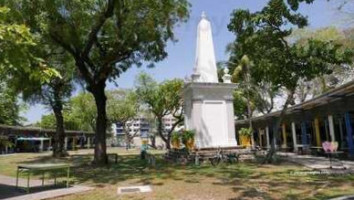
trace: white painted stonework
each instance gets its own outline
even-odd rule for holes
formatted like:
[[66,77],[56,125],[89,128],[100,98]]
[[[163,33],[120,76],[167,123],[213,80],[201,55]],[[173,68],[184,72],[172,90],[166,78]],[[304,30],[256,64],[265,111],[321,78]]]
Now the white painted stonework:
[[206,18],[205,14],[203,12],[202,18],[198,26],[198,32],[196,58],[196,64],[192,78],[192,82],[186,83],[183,91],[185,107],[185,125],[186,129],[196,131],[195,141],[197,149],[198,148],[236,147],[237,143],[235,137],[234,111],[233,104],[233,98],[232,93],[236,86],[235,84],[230,83],[228,74],[224,77],[225,83],[218,83],[218,79],[210,23]]
[[194,73],[192,76],[194,82],[212,82],[217,83],[218,81],[216,62],[213,43],[211,25],[207,19],[205,14],[203,11],[201,19],[198,25],[197,35],[196,56],[194,71]]

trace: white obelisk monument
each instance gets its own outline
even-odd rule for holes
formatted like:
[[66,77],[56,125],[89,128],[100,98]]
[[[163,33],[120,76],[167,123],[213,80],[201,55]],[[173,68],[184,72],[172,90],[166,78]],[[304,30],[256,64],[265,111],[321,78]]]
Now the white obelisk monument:
[[203,11],[201,19],[198,25],[197,35],[196,58],[194,70],[192,77],[192,82],[186,83],[184,89],[185,127],[189,130],[196,130],[195,143],[197,148],[235,147],[237,144],[235,137],[234,111],[233,104],[233,91],[237,85],[231,83],[227,68],[224,70],[225,74],[223,78],[223,83],[219,83],[217,73],[216,61],[215,56],[212,35],[211,25]]

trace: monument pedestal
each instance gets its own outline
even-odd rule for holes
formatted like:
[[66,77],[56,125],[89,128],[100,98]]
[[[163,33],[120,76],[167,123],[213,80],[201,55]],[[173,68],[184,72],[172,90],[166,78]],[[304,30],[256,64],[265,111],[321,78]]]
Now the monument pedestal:
[[183,91],[185,108],[185,126],[187,130],[196,130],[195,143],[197,148],[207,148],[230,147],[237,147],[237,142],[235,136],[234,114],[233,101],[233,92],[237,84],[225,83],[214,83],[192,82],[186,84]]

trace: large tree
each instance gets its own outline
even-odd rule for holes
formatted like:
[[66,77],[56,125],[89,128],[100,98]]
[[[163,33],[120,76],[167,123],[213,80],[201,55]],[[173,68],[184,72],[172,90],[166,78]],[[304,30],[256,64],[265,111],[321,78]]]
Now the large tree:
[[146,0],[82,0],[78,1],[40,0],[29,1],[23,0],[10,0],[4,1],[7,5],[17,9],[17,14],[31,26],[31,30],[55,42],[72,56],[83,80],[85,81],[87,90],[94,96],[97,111],[95,149],[94,163],[99,164],[107,164],[106,145],[106,133],[107,125],[105,88],[107,80],[113,80],[118,77],[132,65],[141,65],[143,61],[150,62],[156,62],[164,59],[167,55],[165,48],[167,40],[174,39],[173,28],[177,23],[186,19],[189,5],[186,0],[160,0],[156,1]]
[[[159,84],[154,81],[148,74],[143,73],[138,76],[136,83],[136,93],[143,103],[147,105],[149,110],[155,116],[157,124],[157,133],[165,143],[167,149],[170,149],[170,142],[172,133],[176,127],[182,124],[184,120],[182,107],[183,103],[182,97],[183,81],[179,79],[175,79],[166,81]],[[167,130],[164,126],[163,119],[168,116],[171,116],[176,119],[171,128]]]
[[[270,0],[262,10],[252,13],[248,10],[235,10],[232,14],[232,18],[228,27],[237,37],[234,43],[233,51],[230,58],[230,62],[239,63],[244,55],[247,55],[253,63],[250,74],[256,82],[268,82],[287,91],[287,96],[280,115],[273,124],[273,138],[279,138],[279,128],[285,114],[288,106],[293,102],[294,94],[300,79],[304,79],[308,81],[318,76],[331,73],[330,66],[333,64],[340,64],[349,62],[350,51],[341,50],[341,45],[331,42],[327,42],[311,39],[304,45],[287,40],[288,36],[290,36],[294,27],[303,28],[308,24],[306,17],[297,12],[299,5],[303,2],[310,3],[314,0],[289,0],[285,2],[284,0]],[[274,139],[270,148],[266,161],[271,161],[275,152],[275,148]]]
[[42,82],[39,80],[35,80],[31,79],[28,73],[23,73],[14,77],[12,83],[15,88],[22,93],[22,96],[25,101],[32,103],[40,103],[49,106],[55,117],[56,121],[56,132],[54,136],[53,149],[53,157],[62,157],[67,155],[64,145],[65,135],[65,129],[69,129],[65,126],[63,112],[64,105],[68,100],[73,89],[73,83],[76,73],[73,61],[67,52],[60,48],[56,48],[55,46],[46,44],[42,41],[38,43],[37,47],[32,50],[37,55],[42,58],[44,63],[59,72],[61,76],[59,77],[51,77],[47,82]]

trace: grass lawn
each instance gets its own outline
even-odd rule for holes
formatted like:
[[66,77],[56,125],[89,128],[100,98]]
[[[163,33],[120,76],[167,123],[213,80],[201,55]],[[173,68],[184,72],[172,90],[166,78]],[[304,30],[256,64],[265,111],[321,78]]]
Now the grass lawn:
[[[354,194],[354,175],[293,175],[292,172],[310,172],[311,170],[305,168],[291,163],[281,163],[277,165],[259,165],[255,163],[241,163],[233,165],[222,165],[215,167],[208,164],[204,164],[200,166],[188,165],[190,166],[180,166],[166,163],[160,157],[157,161],[157,164],[155,168],[150,167],[143,161],[139,159],[139,152],[135,150],[126,151],[122,149],[110,149],[109,152],[117,152],[120,156],[118,164],[111,164],[109,167],[99,168],[92,167],[89,163],[90,159],[84,158],[73,160],[66,159],[62,161],[76,163],[78,167],[73,168],[73,181],[77,184],[81,184],[94,186],[97,188],[89,192],[62,197],[61,200],[76,200],[87,199],[91,200],[102,199],[186,199],[194,200],[203,199],[214,199],[218,200],[227,199],[327,199],[331,197],[348,194]],[[26,154],[19,154],[8,156],[0,156],[0,174],[15,176],[16,165],[20,163],[53,162],[53,160],[48,153],[39,154],[30,153]],[[142,194],[128,194],[117,196],[117,186],[122,186],[145,185],[145,183],[152,186],[153,192]],[[158,154],[162,153],[158,151],[153,153]],[[86,152],[92,152],[92,150],[86,150]],[[81,149],[78,153],[83,153]]]

